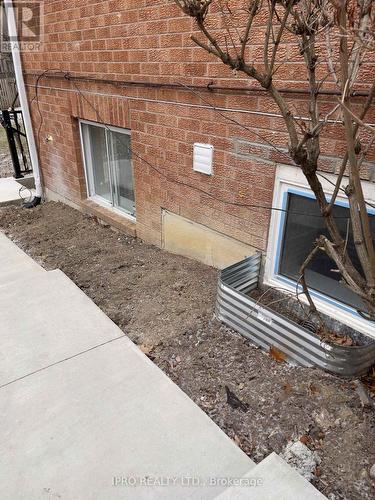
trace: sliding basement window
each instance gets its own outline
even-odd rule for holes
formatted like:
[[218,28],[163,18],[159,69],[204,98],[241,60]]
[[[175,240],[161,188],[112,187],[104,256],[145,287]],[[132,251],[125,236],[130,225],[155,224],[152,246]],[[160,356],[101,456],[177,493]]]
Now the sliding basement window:
[[85,163],[86,178],[89,197],[100,204],[119,210],[123,213],[135,217],[135,205],[133,172],[131,154],[131,138],[130,131],[87,121],[81,121],[80,124],[82,145]]

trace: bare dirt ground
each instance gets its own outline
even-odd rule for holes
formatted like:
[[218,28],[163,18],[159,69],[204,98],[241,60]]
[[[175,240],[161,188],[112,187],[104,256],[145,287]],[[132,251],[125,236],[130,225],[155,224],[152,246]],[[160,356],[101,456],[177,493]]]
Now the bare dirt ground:
[[[375,483],[368,473],[375,462],[375,412],[362,406],[352,381],[343,380],[318,370],[292,367],[278,362],[214,319],[217,272],[211,268],[179,256],[172,255],[134,239],[124,236],[61,204],[48,203],[32,211],[13,208],[0,209],[0,227],[29,254],[48,269],[60,268],[135,342],[257,463],[272,452],[282,453],[288,442],[300,440],[318,453],[322,463],[316,468],[313,484],[331,499],[375,499]],[[244,403],[238,409],[228,404],[226,386]]]

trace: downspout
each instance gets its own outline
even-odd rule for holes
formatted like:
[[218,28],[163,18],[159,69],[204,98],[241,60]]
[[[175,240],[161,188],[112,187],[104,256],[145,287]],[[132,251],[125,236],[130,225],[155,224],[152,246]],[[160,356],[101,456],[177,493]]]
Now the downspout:
[[12,0],[4,0],[5,9],[9,36],[11,41],[11,48],[15,74],[20,103],[23,115],[24,125],[29,147],[30,157],[31,163],[33,170],[36,192],[35,197],[29,202],[24,204],[24,208],[32,208],[40,204],[43,193],[41,181],[40,168],[37,149],[32,124],[28,100],[27,98],[20,54],[20,50],[14,8]]

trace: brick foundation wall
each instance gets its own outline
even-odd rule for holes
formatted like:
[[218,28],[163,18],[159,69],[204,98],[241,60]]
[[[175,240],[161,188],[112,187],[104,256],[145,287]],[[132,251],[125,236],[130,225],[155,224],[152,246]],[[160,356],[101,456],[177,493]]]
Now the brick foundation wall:
[[[272,203],[274,177],[277,164],[290,162],[286,154],[287,136],[283,122],[274,103],[262,91],[216,91],[200,90],[203,100],[197,94],[175,85],[179,82],[189,85],[228,85],[244,88],[254,84],[235,75],[191,42],[192,20],[182,16],[171,1],[153,1],[151,8],[146,0],[104,0],[96,3],[86,0],[59,1],[45,0],[44,5],[44,51],[24,54],[24,66],[34,125],[38,142],[44,183],[47,188],[74,202],[86,199],[86,186],[80,142],[78,119],[85,119],[130,129],[132,139],[138,235],[147,241],[161,245],[162,231],[162,208],[262,250],[266,248],[270,214],[268,210],[239,206],[245,204],[266,206]],[[322,142],[322,170],[333,173],[337,172],[340,157],[346,150],[343,129],[332,125],[326,128]],[[283,49],[294,59],[279,70],[277,77],[283,87],[303,88],[306,78],[294,44],[286,40]],[[214,145],[214,174],[211,178],[192,170],[192,149],[195,141]],[[301,116],[307,116],[307,102],[303,94],[286,93],[288,99]],[[111,80],[106,83],[77,81],[71,82],[62,76],[66,71],[75,76]],[[371,61],[361,69],[362,89],[370,82],[374,66]],[[371,152],[364,170],[364,178],[372,178],[375,173],[375,153]],[[125,85],[122,81],[174,84],[172,88],[148,88],[141,84]],[[243,127],[234,124],[210,108],[206,101],[226,111],[226,116],[241,123]],[[263,27],[259,24],[259,43],[252,46],[252,56],[256,59],[260,54]],[[38,99],[35,99],[35,75],[46,71],[38,86]],[[326,96],[320,99],[322,109],[328,108],[334,98]],[[372,108],[366,120],[375,123],[375,113]],[[276,144],[277,150],[269,145]]]

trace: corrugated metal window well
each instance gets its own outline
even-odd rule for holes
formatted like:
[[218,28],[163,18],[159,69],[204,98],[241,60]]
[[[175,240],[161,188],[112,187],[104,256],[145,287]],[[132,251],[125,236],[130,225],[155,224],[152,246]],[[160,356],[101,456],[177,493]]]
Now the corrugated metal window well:
[[[272,353],[277,358],[308,367],[316,366],[333,373],[345,376],[358,376],[364,374],[375,361],[375,341],[343,324],[323,315],[326,329],[322,330],[318,322],[308,315],[306,306],[301,303],[295,293],[287,293],[274,287],[268,287],[261,284],[261,274],[262,256],[260,252],[224,270],[220,273],[217,302],[217,318],[243,335],[257,345]],[[293,272],[294,257],[289,263],[281,265]],[[290,244],[287,230],[284,235],[284,247]]]

